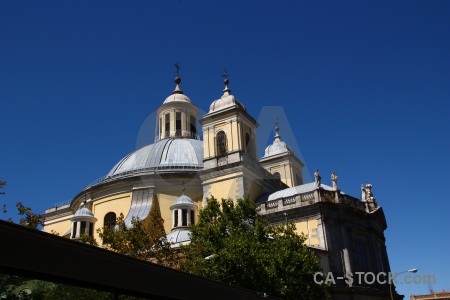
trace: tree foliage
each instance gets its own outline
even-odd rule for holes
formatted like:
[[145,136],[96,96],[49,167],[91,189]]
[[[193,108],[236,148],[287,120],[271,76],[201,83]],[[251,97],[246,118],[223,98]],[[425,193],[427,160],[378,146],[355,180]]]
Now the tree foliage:
[[[6,182],[0,180],[0,189],[3,189],[6,184]],[[1,195],[5,194],[5,192],[0,192],[0,196]]]
[[314,253],[308,247],[304,245],[305,237],[295,233],[295,224],[287,223],[282,226],[272,226],[257,214],[254,203],[248,199],[240,199],[235,203],[231,199],[219,201],[213,197],[207,200],[207,206],[200,212],[198,224],[192,227],[190,244],[182,248],[186,259],[182,265],[182,270],[198,275],[233,285],[250,289],[273,296],[277,296],[287,299],[326,299],[326,292],[324,287],[314,283],[314,273],[320,271],[318,260]]
[[17,202],[16,205],[19,215],[23,216],[20,220],[20,225],[30,228],[34,229],[38,229],[38,227],[43,225],[43,215],[33,213],[31,208],[30,207],[26,207],[21,203],[23,202]]
[[[72,285],[57,283],[29,278],[21,276],[0,273],[0,299],[19,300],[54,299],[65,299],[69,300],[90,299],[107,300],[114,299],[114,295],[112,293],[103,291],[95,290]],[[122,297],[120,298],[124,299],[126,298]]]
[[101,228],[97,230],[102,241],[106,241],[105,248],[122,254],[145,260],[149,260],[156,263],[172,267],[176,267],[178,263],[175,258],[176,255],[167,241],[162,219],[159,208],[158,202],[155,200],[149,216],[145,221],[138,218],[133,218],[128,228],[124,220],[124,215],[122,214],[117,218],[115,226]]

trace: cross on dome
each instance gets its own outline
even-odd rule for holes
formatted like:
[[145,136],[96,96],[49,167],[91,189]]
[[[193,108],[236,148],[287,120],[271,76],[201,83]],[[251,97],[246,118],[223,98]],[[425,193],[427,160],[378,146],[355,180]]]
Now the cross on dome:
[[227,70],[225,68],[224,70],[224,74],[220,75],[224,78],[225,89],[223,90],[224,94],[225,97],[225,95],[229,95],[231,94],[231,90],[228,87],[229,81],[228,77],[230,77],[230,75],[229,75]]

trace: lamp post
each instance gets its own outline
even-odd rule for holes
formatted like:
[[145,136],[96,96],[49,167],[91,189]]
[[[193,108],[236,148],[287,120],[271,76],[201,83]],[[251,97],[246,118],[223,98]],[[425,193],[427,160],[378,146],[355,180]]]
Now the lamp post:
[[209,260],[217,256],[217,254],[213,254],[211,255],[210,255],[204,258],[205,260]]
[[393,278],[389,280],[390,290],[391,300],[395,300],[393,299],[392,288],[392,280],[396,278],[399,275],[403,273],[409,272],[411,273],[415,273],[419,270],[414,268],[415,269],[406,270],[396,274],[392,277]]

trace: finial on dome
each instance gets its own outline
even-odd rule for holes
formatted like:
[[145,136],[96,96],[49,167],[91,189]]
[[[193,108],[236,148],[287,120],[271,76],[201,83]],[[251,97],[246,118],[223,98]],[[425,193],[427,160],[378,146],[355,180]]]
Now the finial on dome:
[[181,81],[181,78],[178,76],[180,68],[178,61],[176,61],[178,62],[174,65],[176,69],[176,74],[177,74],[175,78],[174,79],[175,84],[176,82],[176,87],[172,94],[183,94],[183,92],[180,88],[179,85]]
[[229,95],[231,94],[231,90],[228,87],[229,82],[228,77],[231,75],[229,75],[227,70],[225,68],[224,70],[224,74],[220,75],[225,78],[224,79],[225,89],[223,90],[224,94],[225,95]]
[[278,117],[274,123],[275,125],[275,132],[276,130],[275,138],[275,142],[280,142],[281,140],[281,138],[278,132],[280,128],[277,126],[281,123],[278,122]]
[[185,192],[185,183],[183,180],[182,185],[183,185],[182,190],[183,196]]

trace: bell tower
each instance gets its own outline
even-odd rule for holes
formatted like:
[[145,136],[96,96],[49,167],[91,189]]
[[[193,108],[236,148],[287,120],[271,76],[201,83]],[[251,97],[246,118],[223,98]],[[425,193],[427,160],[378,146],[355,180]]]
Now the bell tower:
[[258,125],[256,121],[247,113],[245,106],[241,103],[231,94],[231,90],[228,87],[229,81],[227,78],[224,80],[225,86],[224,92],[221,98],[211,103],[209,112],[200,120],[203,129],[204,149],[204,167],[205,169],[228,165],[242,160],[251,159],[257,160],[256,137],[256,129]]
[[255,200],[261,193],[271,189],[264,183],[264,178],[271,175],[261,167],[257,159],[256,138],[256,129],[258,125],[256,121],[247,111],[244,105],[233,96],[228,86],[229,81],[225,73],[225,88],[220,99],[213,101],[207,114],[203,116],[199,122],[202,124],[204,145],[204,169],[199,173],[203,183],[203,190],[205,199],[211,195],[219,199],[226,198],[238,199],[250,194]]
[[199,139],[197,132],[197,119],[199,112],[199,110],[183,92],[180,87],[181,79],[177,74],[174,80],[176,85],[175,89],[170,96],[166,98],[162,105],[157,109],[157,134],[154,142],[164,139],[171,138],[188,138]]
[[304,165],[294,154],[290,147],[286,143],[281,140],[281,136],[279,134],[278,119],[275,123],[275,135],[273,143],[266,147],[264,156],[260,160],[261,165],[268,171],[278,180],[290,187],[302,185],[303,181],[302,169]]

